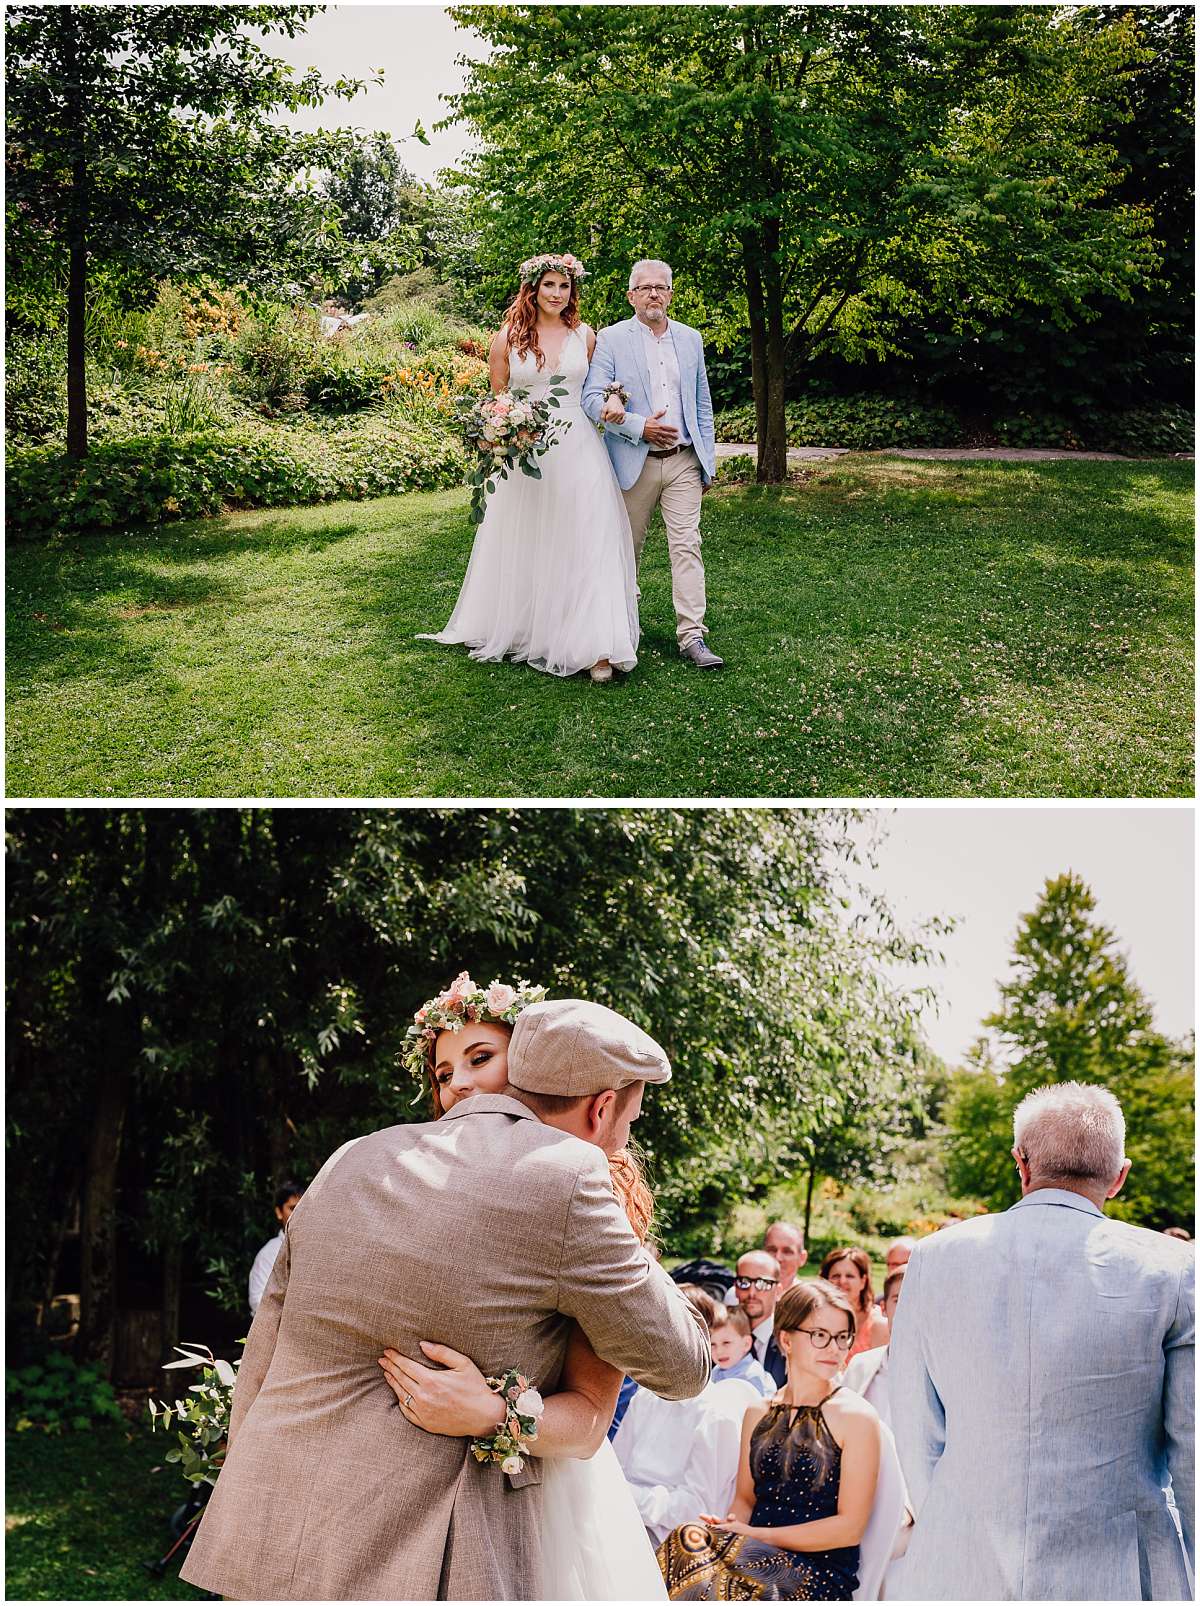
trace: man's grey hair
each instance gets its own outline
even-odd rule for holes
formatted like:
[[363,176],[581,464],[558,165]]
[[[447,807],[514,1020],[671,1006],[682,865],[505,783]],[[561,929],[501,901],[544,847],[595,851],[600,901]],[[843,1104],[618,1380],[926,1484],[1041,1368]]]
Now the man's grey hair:
[[630,271],[628,288],[633,289],[641,272],[648,269],[659,270],[666,274],[668,285],[673,285],[673,274],[670,265],[658,259],[641,259],[634,264]]
[[1024,1098],[1014,1112],[1014,1146],[1022,1151],[1035,1181],[1091,1181],[1110,1186],[1124,1166],[1125,1123],[1120,1104],[1112,1092],[1102,1086],[1069,1081],[1036,1089]]

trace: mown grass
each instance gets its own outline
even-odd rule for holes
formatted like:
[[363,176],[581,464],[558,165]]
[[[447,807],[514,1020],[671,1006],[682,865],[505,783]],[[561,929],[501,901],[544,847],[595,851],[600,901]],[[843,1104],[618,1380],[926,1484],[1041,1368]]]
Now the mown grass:
[[186,1500],[188,1488],[175,1466],[163,1464],[163,1455],[172,1444],[162,1432],[152,1437],[149,1427],[105,1424],[90,1431],[52,1437],[36,1432],[6,1434],[6,1593],[8,1600],[113,1600],[204,1599],[203,1593],[180,1580],[174,1563],[160,1580],[149,1575],[140,1563],[160,1558],[171,1545],[170,1514]]
[[724,673],[698,673],[677,656],[664,539],[652,530],[643,576],[641,663],[610,687],[553,679],[517,665],[477,665],[461,650],[416,640],[448,618],[471,547],[464,492],[275,511],[9,551],[8,795],[407,797],[1177,796],[1192,793],[1192,466],[1178,462],[944,463],[851,455],[783,488],[725,487],[706,498],[704,524],[711,643],[729,662]]

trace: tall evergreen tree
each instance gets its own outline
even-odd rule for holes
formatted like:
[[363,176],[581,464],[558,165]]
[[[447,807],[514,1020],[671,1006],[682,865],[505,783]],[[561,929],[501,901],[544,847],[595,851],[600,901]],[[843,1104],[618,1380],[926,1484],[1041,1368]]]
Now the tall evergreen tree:
[[959,1074],[948,1112],[949,1142],[948,1180],[953,1189],[985,1199],[996,1209],[1013,1203],[1020,1194],[1010,1158],[1013,1110],[1026,1093],[1041,1085],[1072,1080],[1108,1086],[1123,1104],[1127,1125],[1127,1154],[1134,1164],[1129,1181],[1110,1212],[1151,1226],[1193,1221],[1194,1129],[1190,1046],[1172,1042],[1155,1029],[1150,1003],[1135,980],[1113,932],[1094,918],[1096,899],[1082,878],[1070,872],[1048,880],[1036,908],[1020,922],[1009,978],[1001,986],[1001,1006],[982,1022],[991,1036],[976,1048],[974,1068]]

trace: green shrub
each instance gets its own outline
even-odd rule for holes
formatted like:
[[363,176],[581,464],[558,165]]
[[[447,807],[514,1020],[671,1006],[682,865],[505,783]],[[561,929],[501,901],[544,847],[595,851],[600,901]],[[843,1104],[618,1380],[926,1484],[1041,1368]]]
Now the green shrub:
[[65,356],[65,337],[60,331],[46,336],[10,335],[6,344],[5,368],[6,432],[9,438],[39,441],[64,431],[66,418]]
[[60,1434],[66,1430],[86,1431],[102,1420],[123,1420],[112,1386],[94,1368],[78,1365],[67,1354],[51,1353],[43,1362],[26,1366],[17,1371],[6,1371],[6,1413],[8,1430],[18,1432],[37,1430],[51,1434]]
[[305,387],[306,397],[311,407],[327,413],[347,413],[380,403],[382,382],[389,369],[385,362],[374,360],[338,340],[331,340],[317,355],[316,366]]
[[1074,415],[1021,412],[995,419],[993,429],[1000,443],[1011,447],[1100,451],[1134,456],[1189,452],[1195,448],[1195,419],[1192,410],[1170,402],[1123,409],[1080,407]]
[[296,411],[305,407],[308,387],[319,370],[322,344],[319,315],[309,309],[277,306],[261,309],[255,317],[247,321],[233,345],[232,388],[249,403],[267,414]]
[[[815,391],[786,405],[788,443],[792,446],[838,446],[865,451],[890,446],[953,446],[963,441],[963,429],[954,412],[946,406],[912,395],[888,395],[873,393],[845,396]],[[720,412],[716,419],[716,438],[721,441],[752,442],[756,435],[756,415],[752,405]]]
[[756,459],[750,454],[738,454],[733,456],[719,458],[717,462],[716,477],[716,484],[743,483],[753,482],[756,477]]
[[43,539],[53,534],[144,525],[215,514],[227,507],[270,507],[394,494],[411,489],[434,489],[462,482],[461,451],[451,437],[370,417],[357,419],[344,431],[255,426],[178,437],[146,436],[101,443],[80,463],[52,447],[29,447],[9,451],[6,474],[8,528],[16,539]]

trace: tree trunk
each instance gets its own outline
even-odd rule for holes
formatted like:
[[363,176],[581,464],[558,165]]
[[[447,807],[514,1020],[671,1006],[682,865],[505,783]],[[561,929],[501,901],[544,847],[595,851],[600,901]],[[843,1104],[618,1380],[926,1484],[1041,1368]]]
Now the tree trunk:
[[177,1243],[171,1245],[163,1254],[162,1269],[161,1326],[161,1349],[163,1362],[171,1358],[173,1347],[179,1343],[183,1254],[181,1245]]
[[804,1237],[807,1244],[810,1232],[812,1201],[816,1178],[818,1173],[815,1161],[809,1167],[805,1204],[804,1227]]
[[767,438],[768,426],[767,345],[763,287],[754,242],[749,236],[743,238],[743,254],[750,336],[752,384],[756,418],[755,438],[758,462],[761,467],[763,444]]
[[67,30],[64,51],[66,70],[65,94],[76,144],[72,162],[72,177],[67,209],[66,230],[69,257],[67,307],[67,454],[76,459],[86,457],[88,441],[86,362],[87,220],[88,216],[87,169],[84,120],[86,113],[76,20],[71,16],[76,7],[62,7]]
[[82,1231],[81,1310],[77,1358],[100,1367],[106,1377],[111,1377],[114,1359],[116,1304],[116,1204],[118,1171],[131,1076],[128,1057],[122,1056],[104,1067],[93,1115],[84,1176]]
[[43,1288],[38,1325],[43,1329],[54,1297],[63,1245],[75,1209],[79,1191],[79,1183],[77,1179],[66,1192],[51,1241],[43,1282]]
[[762,271],[765,323],[765,420],[760,425],[757,472],[758,483],[781,484],[787,478],[787,429],[785,403],[785,377],[786,343],[784,328],[784,299],[779,260],[780,230],[777,220],[768,220],[764,226],[764,261]]

